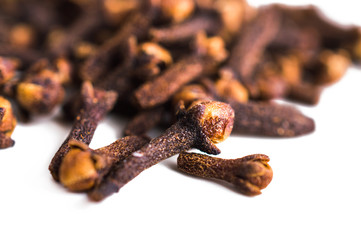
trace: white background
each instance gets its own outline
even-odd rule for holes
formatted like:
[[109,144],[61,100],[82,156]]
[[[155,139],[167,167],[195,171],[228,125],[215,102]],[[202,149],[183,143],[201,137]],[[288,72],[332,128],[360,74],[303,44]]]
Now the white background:
[[[222,157],[235,158],[254,153],[265,153],[271,158],[270,164],[274,172],[273,180],[260,196],[246,197],[215,181],[210,181],[183,174],[176,169],[176,157],[171,158],[147,170],[125,186],[117,193],[99,204],[88,201],[86,195],[70,193],[52,179],[48,170],[48,165],[52,157],[69,132],[70,126],[61,124],[49,117],[40,118],[30,124],[18,124],[13,136],[17,144],[12,148],[0,151],[0,239],[169,239],[361,239],[360,227],[361,221],[360,171],[361,167],[360,145],[361,123],[360,105],[361,101],[361,69],[350,68],[342,80],[325,91],[317,107],[298,106],[304,113],[315,119],[316,131],[312,134],[302,137],[290,139],[277,139],[242,137],[231,137],[219,145]],[[361,15],[358,1],[318,1],[312,2],[321,7],[327,15],[344,24],[361,24]],[[119,118],[107,118],[97,129],[91,147],[96,148],[110,143],[118,138],[124,123]],[[249,3],[256,5],[273,2],[257,0]],[[292,1],[293,6],[311,3],[304,1]],[[278,1],[286,3],[290,1]]]

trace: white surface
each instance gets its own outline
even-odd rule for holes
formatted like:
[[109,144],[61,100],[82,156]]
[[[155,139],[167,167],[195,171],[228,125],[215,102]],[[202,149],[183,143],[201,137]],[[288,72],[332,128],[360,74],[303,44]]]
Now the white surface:
[[[176,157],[169,159],[147,170],[125,186],[116,194],[100,203],[89,202],[84,194],[70,193],[52,180],[48,170],[48,165],[53,155],[67,135],[70,128],[48,118],[39,119],[28,125],[18,125],[13,135],[16,142],[16,147],[0,151],[0,187],[1,191],[0,208],[0,239],[194,239],[361,239],[360,227],[361,219],[360,175],[361,163],[360,151],[361,119],[360,108],[361,69],[351,68],[340,82],[325,91],[317,107],[300,107],[304,113],[314,118],[316,123],[316,130],[313,134],[293,139],[269,139],[246,137],[232,137],[219,145],[223,157],[235,158],[254,153],[264,153],[271,157],[270,163],[274,172],[273,180],[260,196],[250,198],[239,194],[219,183],[188,176],[176,170]],[[352,23],[361,25],[360,13],[357,1],[348,1],[312,1],[334,19],[343,23]],[[97,129],[91,147],[96,148],[110,143],[118,137],[123,124],[114,118],[107,118]],[[253,5],[272,2],[271,1],[251,1]],[[291,1],[295,4],[308,4],[304,1]]]

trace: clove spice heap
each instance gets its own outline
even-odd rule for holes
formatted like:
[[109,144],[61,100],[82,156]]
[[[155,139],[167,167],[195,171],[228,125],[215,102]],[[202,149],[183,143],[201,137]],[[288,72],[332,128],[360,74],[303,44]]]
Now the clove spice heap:
[[[1,1],[0,18],[0,149],[17,146],[11,136],[18,122],[32,121],[35,115],[50,114],[60,108],[65,120],[72,122],[71,131],[51,161],[49,169],[54,179],[70,191],[87,192],[91,200],[99,201],[113,194],[143,171],[161,161],[179,153],[178,164],[181,170],[200,177],[221,179],[233,184],[240,193],[250,196],[256,195],[270,183],[273,175],[268,156],[261,154],[232,159],[224,159],[184,152],[194,148],[211,155],[221,153],[215,144],[225,140],[230,135],[251,135],[280,138],[301,136],[313,132],[315,128],[314,120],[306,116],[294,104],[275,101],[280,99],[295,103],[314,105],[318,103],[323,89],[339,81],[351,64],[361,64],[361,28],[357,26],[342,26],[330,20],[316,6],[293,7],[276,3],[255,8],[245,0],[55,0],[51,1],[31,0]],[[121,138],[107,146],[92,151],[89,146],[98,123],[109,114],[120,115],[128,120]],[[147,134],[155,128],[165,131],[152,140]]]

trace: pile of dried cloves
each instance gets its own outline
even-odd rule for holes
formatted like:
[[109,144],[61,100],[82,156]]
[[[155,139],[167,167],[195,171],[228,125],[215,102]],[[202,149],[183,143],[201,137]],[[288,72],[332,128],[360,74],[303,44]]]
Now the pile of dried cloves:
[[[223,180],[232,184],[242,193],[250,196],[259,194],[272,180],[272,170],[268,164],[269,158],[261,153],[235,159],[222,159],[200,154],[184,152],[194,148],[211,155],[221,153],[215,144],[225,140],[230,134],[275,137],[294,137],[314,132],[314,121],[300,112],[295,106],[274,101],[280,99],[311,105],[317,104],[322,90],[340,79],[350,65],[361,62],[361,29],[356,26],[341,26],[328,19],[314,6],[294,7],[276,4],[254,7],[243,0],[55,0],[51,1],[31,0],[1,0],[0,25],[0,149],[15,145],[11,135],[18,121],[31,121],[33,116],[52,113],[61,107],[64,118],[73,122],[70,133],[52,159],[49,168],[53,178],[71,191],[87,193],[90,199],[99,201],[114,193],[144,170],[178,153],[178,168],[192,175]],[[123,115],[128,121],[121,138],[109,145],[98,149],[90,149],[89,145],[99,122],[109,113]],[[146,135],[153,128],[165,129],[161,135],[152,139]]]

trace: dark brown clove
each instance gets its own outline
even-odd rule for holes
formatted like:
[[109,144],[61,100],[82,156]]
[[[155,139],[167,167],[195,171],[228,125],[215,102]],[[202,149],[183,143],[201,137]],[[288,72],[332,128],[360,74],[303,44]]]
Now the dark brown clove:
[[144,42],[137,47],[137,52],[134,58],[134,65],[132,71],[132,75],[142,82],[144,82],[155,76],[160,74],[163,70],[170,66],[174,62],[171,53],[166,49],[160,45],[156,43],[152,42]]
[[221,179],[230,183],[243,194],[248,196],[252,196],[261,194],[261,190],[267,187],[273,178],[273,172],[268,163],[269,161],[269,157],[262,154],[255,154],[236,159],[225,159],[213,157],[201,154],[183,152],[178,156],[177,165],[179,169],[189,174],[205,178]]
[[219,102],[210,102],[202,102],[195,105],[190,108],[180,117],[179,121],[166,130],[163,134],[153,139],[139,150],[135,152],[125,160],[123,165],[116,168],[107,175],[102,182],[89,193],[89,196],[92,200],[99,201],[116,192],[127,183],[143,171],[165,159],[186,150],[193,148],[197,148],[209,154],[217,154],[221,151],[213,144],[223,141],[228,137],[232,130],[234,113],[231,107],[227,104]]
[[250,96],[258,96],[258,89],[255,83],[252,79],[255,69],[255,68],[269,43],[276,37],[279,30],[281,17],[278,10],[271,5],[259,9],[257,15],[250,23],[246,25],[236,41],[230,52],[230,56],[226,65],[226,67],[231,69],[236,79],[239,79],[249,91]]
[[117,140],[113,143],[107,146],[94,150],[90,149],[87,145],[79,141],[72,139],[69,142],[70,150],[64,157],[59,170],[59,180],[66,188],[72,191],[84,191],[88,190],[101,181],[102,177],[107,174],[109,170],[114,164],[118,164],[132,153],[140,148],[148,142],[150,142],[148,138],[136,136],[129,136]]
[[68,142],[72,139],[77,140],[85,144],[89,144],[94,134],[96,128],[100,120],[112,109],[117,97],[116,93],[112,91],[106,91],[94,88],[91,83],[87,81],[83,83],[81,91],[82,102],[82,106],[79,111],[78,115],[75,119],[71,130],[68,136],[63,143],[53,158],[49,166],[49,169],[54,179],[57,181],[59,180],[59,169],[65,155],[69,151],[69,147]]
[[57,59],[56,66],[52,66],[47,59],[42,59],[33,64],[33,65],[28,71],[25,76],[16,86],[15,95],[16,99],[20,106],[30,113],[35,114],[42,114],[51,112],[63,102],[65,92],[63,84],[70,81],[71,68],[68,62],[64,59]]
[[279,137],[295,137],[313,132],[315,128],[315,123],[312,119],[304,115],[296,108],[290,105],[274,103],[275,102],[248,102],[243,104],[238,102],[231,102],[230,104],[235,112],[235,119],[232,133],[237,134],[256,135],[260,136]]
[[217,66],[226,58],[227,54],[223,41],[218,37],[207,38],[201,33],[198,37],[198,50],[199,54],[193,54],[180,60],[175,63],[157,78],[140,86],[134,93],[135,99],[138,105],[142,108],[150,108],[162,104],[169,100],[172,95],[180,89],[179,88],[200,76],[216,72],[215,71]]

